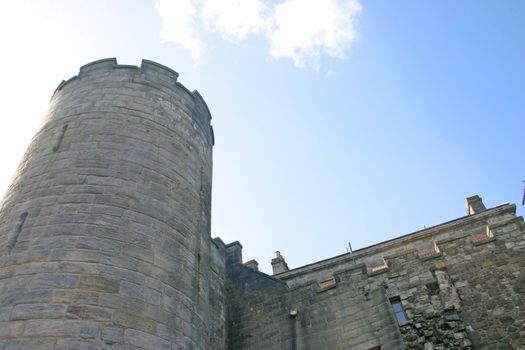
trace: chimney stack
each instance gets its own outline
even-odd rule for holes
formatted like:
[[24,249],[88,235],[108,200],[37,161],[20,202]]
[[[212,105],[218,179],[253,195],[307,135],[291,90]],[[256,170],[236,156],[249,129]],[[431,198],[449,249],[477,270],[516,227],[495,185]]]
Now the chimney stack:
[[289,269],[286,262],[284,258],[281,254],[280,251],[276,251],[276,257],[272,259],[271,263],[272,265],[273,271],[273,275],[276,275],[284,272],[289,271]]
[[484,204],[483,203],[482,198],[477,195],[476,195],[466,198],[467,202],[466,204],[467,208],[467,215],[472,215],[480,212],[486,210],[486,208]]

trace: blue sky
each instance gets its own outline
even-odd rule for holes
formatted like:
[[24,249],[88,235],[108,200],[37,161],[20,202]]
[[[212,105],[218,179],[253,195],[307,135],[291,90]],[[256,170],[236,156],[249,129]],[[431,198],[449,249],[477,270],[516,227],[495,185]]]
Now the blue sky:
[[180,72],[179,80],[189,88],[200,90],[212,113],[215,133],[212,234],[228,242],[239,240],[244,246],[244,260],[257,259],[263,271],[269,272],[274,250],[280,250],[291,268],[346,252],[347,241],[356,249],[465,215],[465,197],[479,193],[488,207],[509,201],[518,204],[518,215],[524,215],[521,203],[525,170],[523,158],[525,127],[525,2],[519,0],[497,1],[436,1],[264,0],[92,1],[66,0],[62,1],[19,1],[3,4],[0,19],[3,115],[0,124],[0,189],[3,193],[32,135],[36,132],[52,93],[60,81],[77,74],[79,66],[99,58],[116,57],[121,64],[139,64],[142,58],[154,60]]

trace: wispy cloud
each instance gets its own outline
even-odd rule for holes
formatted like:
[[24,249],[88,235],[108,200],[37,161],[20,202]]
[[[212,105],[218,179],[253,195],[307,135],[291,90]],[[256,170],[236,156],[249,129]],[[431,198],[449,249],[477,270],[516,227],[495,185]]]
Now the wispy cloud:
[[191,0],[157,0],[155,6],[163,22],[160,34],[161,41],[166,42],[171,42],[181,45],[190,51],[191,55],[194,60],[199,60],[203,49],[203,45],[201,41],[196,35],[196,23],[197,1]]
[[336,58],[344,58],[349,47],[356,35],[355,16],[362,8],[357,0],[283,0],[272,7],[260,0],[157,0],[156,8],[163,21],[161,40],[182,45],[190,51],[194,59],[199,60],[204,45],[196,33],[202,28],[221,33],[222,37],[228,40],[239,41],[243,40],[251,33],[263,34],[268,38],[271,57],[276,58],[284,57],[292,59],[297,67],[316,61],[323,54]]
[[323,51],[331,57],[344,58],[346,50],[355,37],[354,15],[361,10],[360,4],[355,0],[285,0],[282,4],[276,5],[274,15],[274,26],[269,35],[271,46],[271,55],[275,57],[288,57],[294,60],[296,66],[302,66],[311,58],[317,58]]
[[266,21],[263,17],[267,8],[265,4],[258,0],[205,0],[202,9],[202,18],[209,28],[219,31],[226,39],[240,40],[244,39],[247,34],[260,32],[265,29]]

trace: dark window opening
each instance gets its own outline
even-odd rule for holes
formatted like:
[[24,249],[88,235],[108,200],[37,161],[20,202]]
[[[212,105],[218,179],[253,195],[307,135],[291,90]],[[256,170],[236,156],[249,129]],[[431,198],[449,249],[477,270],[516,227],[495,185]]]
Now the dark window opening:
[[399,325],[403,325],[407,323],[408,322],[408,318],[406,314],[400,299],[399,298],[395,298],[390,300],[396,319]]
[[63,126],[62,130],[58,139],[55,146],[53,148],[53,152],[57,152],[59,149],[64,137],[66,131],[68,127],[68,124],[67,124]]

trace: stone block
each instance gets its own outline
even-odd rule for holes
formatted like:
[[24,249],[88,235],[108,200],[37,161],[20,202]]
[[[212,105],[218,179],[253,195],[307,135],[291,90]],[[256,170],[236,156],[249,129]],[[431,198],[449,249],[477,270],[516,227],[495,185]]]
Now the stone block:
[[67,311],[66,315],[68,319],[69,318],[87,320],[106,321],[111,319],[112,315],[112,310],[110,309],[93,306],[87,305],[70,305],[67,307]]
[[139,299],[151,304],[156,305],[160,305],[161,299],[161,295],[159,292],[147,287],[124,281],[120,282],[120,294],[127,297]]
[[57,337],[78,337],[80,333],[81,323],[80,321],[72,320],[58,320],[38,319],[36,320],[30,320],[26,321],[24,332],[24,336],[28,336]]
[[122,249],[122,254],[125,256],[129,256],[149,263],[153,263],[154,259],[154,254],[152,250],[146,249],[143,247],[138,246],[134,244],[126,244]]
[[22,293],[15,291],[8,293],[3,292],[0,296],[0,306],[13,305],[17,304],[32,303],[40,303],[47,302],[52,299],[53,291],[54,290],[48,289],[44,290],[33,290]]
[[101,348],[100,345],[92,341],[81,340],[74,338],[64,338],[62,339],[58,339],[55,350],[98,350]]
[[88,291],[66,290],[54,290],[52,301],[57,303],[74,304],[81,304],[94,305],[98,304],[99,294],[96,292]]
[[19,336],[22,332],[24,328],[24,322],[22,321],[13,321],[11,322],[7,321],[3,321],[1,322],[0,323],[0,339],[7,338],[13,338]]
[[102,292],[113,293],[118,293],[119,287],[119,281],[115,279],[107,277],[94,275],[84,275],[80,276],[80,280],[78,284],[78,289],[82,289],[86,290]]
[[152,350],[171,350],[171,344],[167,341],[157,336],[151,334],[136,330],[131,329],[127,329],[124,334],[125,343],[132,345],[137,346],[141,348]]
[[10,318],[11,313],[12,309],[12,307],[11,306],[7,306],[5,307],[1,307],[0,310],[0,322],[3,321],[8,321]]
[[100,328],[99,324],[97,322],[87,321],[83,321],[81,324],[80,333],[80,337],[83,338],[90,338],[92,339],[97,338]]
[[43,275],[38,275],[32,280],[31,287],[33,289],[68,289],[75,288],[77,284],[78,280],[78,275],[54,274],[41,274]]
[[60,304],[19,304],[14,307],[11,316],[11,320],[18,320],[41,319],[50,319],[63,318],[65,314],[66,305]]
[[132,314],[120,311],[115,311],[113,315],[113,321],[116,325],[121,326],[125,328],[132,328],[153,334],[156,333],[156,322],[153,320],[141,317],[141,316],[136,314]]
[[4,350],[55,350],[55,339],[25,339],[21,339],[13,339],[4,341],[0,340],[0,347]]
[[124,331],[122,328],[114,327],[103,326],[102,328],[101,335],[102,340],[103,340],[108,343],[123,343],[124,335]]

